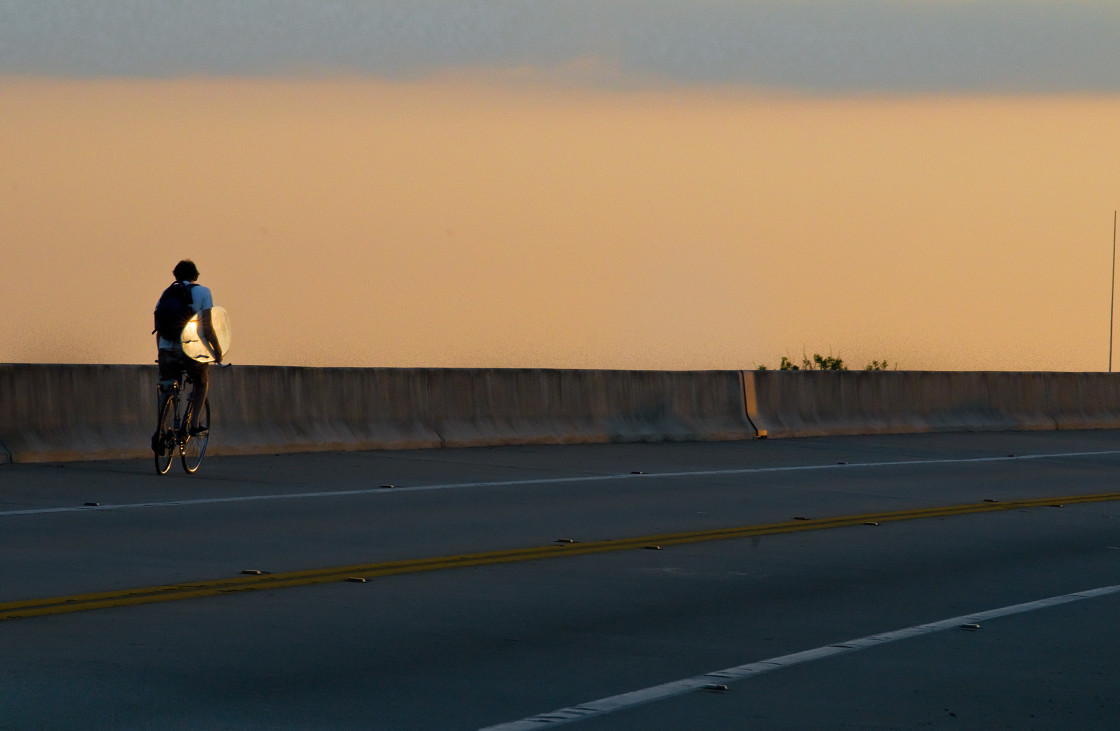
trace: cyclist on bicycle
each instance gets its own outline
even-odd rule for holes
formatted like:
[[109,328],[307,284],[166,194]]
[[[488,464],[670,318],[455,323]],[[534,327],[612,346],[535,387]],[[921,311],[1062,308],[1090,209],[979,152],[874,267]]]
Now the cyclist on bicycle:
[[[196,313],[202,313],[200,330],[212,350],[216,362],[221,362],[222,354],[209,322],[209,311],[213,306],[212,294],[207,287],[197,284],[199,273],[195,263],[189,259],[180,261],[173,270],[175,282],[164,291],[156,310],[156,323],[159,375],[161,381],[177,380],[182,372],[187,372],[194,383],[193,400],[196,404],[205,404],[208,388],[208,363],[199,362],[183,354],[181,342],[175,333],[180,333],[187,320]],[[206,429],[199,426],[200,408],[191,411],[190,435],[197,435]],[[174,314],[178,306],[183,310],[181,314]],[[170,307],[165,305],[165,301],[171,301]]]

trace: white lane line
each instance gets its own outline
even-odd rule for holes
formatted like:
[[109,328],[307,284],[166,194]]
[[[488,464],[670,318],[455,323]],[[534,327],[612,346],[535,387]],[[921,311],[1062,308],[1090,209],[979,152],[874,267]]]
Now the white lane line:
[[530,731],[584,720],[605,714],[756,676],[768,672],[808,662],[967,625],[977,625],[984,621],[1113,594],[1120,593],[1120,585],[1113,585],[975,613],[860,638],[765,660],[737,666],[560,709],[515,721],[487,727],[479,731]]
[[188,506],[244,502],[394,494],[408,492],[499,487],[508,487],[650,479],[707,477],[798,472],[846,469],[988,463],[1031,460],[1120,455],[1120,450],[1056,453],[949,459],[908,460],[877,462],[823,464],[654,473],[639,473],[527,479],[502,481],[487,481],[423,485],[388,489],[381,487],[346,490],[256,495],[90,506],[72,506],[0,511],[0,517],[62,513]]

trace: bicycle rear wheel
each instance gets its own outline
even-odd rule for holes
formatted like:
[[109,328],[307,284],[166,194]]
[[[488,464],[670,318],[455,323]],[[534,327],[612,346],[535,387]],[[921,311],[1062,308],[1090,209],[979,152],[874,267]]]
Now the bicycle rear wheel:
[[[199,427],[205,429],[200,434],[192,436],[188,434],[181,443],[181,459],[183,467],[187,472],[192,474],[197,471],[205,454],[208,443],[210,422],[210,406],[207,398],[199,419]],[[184,427],[188,429],[192,419],[191,412],[194,407],[193,400],[188,408],[183,420]]]
[[159,412],[157,427],[152,444],[154,453],[155,465],[158,474],[166,474],[169,468],[177,447],[175,436],[175,413],[174,400],[172,395],[168,394],[165,398]]

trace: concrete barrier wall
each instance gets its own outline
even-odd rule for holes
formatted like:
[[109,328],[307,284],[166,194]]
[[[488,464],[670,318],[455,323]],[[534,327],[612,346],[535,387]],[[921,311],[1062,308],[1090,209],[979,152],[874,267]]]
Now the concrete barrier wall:
[[[254,454],[276,452],[634,441],[750,439],[760,433],[771,437],[947,431],[1120,428],[1120,374],[1006,372],[620,371],[524,369],[380,369],[237,366],[212,370],[213,454]],[[0,365],[0,463],[146,457],[156,417],[155,366]]]
[[771,437],[949,431],[1120,428],[1120,373],[1058,373],[1052,372],[756,371],[743,373],[746,402],[752,422]]
[[146,449],[157,418],[155,400],[156,366],[86,365],[0,365],[0,461],[59,461],[138,456]]
[[[212,369],[210,400],[213,408],[212,454],[226,454],[512,444],[632,441],[749,439],[755,435],[746,418],[738,372],[591,371],[530,369],[379,369],[236,366],[229,369]],[[150,455],[149,438],[155,423],[155,366],[0,365],[0,460],[19,462],[142,457]]]

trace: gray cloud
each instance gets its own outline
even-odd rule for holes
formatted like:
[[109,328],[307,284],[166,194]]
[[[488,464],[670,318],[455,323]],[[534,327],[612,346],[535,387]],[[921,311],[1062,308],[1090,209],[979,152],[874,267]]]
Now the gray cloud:
[[737,84],[832,93],[875,92],[1120,92],[1120,4],[1109,0],[983,0],[739,0],[388,0],[381,2],[329,0],[0,0],[0,73],[85,76],[265,75],[355,73],[391,78],[417,77],[452,66],[560,66],[582,58],[597,58],[634,83]]

